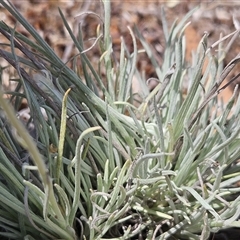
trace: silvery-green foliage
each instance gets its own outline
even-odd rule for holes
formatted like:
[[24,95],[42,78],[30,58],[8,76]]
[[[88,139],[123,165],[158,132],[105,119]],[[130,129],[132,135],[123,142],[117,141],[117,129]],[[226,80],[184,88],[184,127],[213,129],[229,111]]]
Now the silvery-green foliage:
[[[240,211],[238,193],[240,189],[234,186],[240,180],[238,160],[239,159],[240,103],[237,87],[228,103],[224,106],[218,98],[218,93],[226,88],[220,85],[239,61],[239,55],[223,68],[225,40],[237,36],[237,31],[209,47],[207,41],[208,35],[204,35],[190,65],[185,62],[185,43],[184,30],[188,25],[187,21],[194,10],[189,13],[169,30],[162,10],[162,19],[166,43],[163,65],[159,66],[150,47],[138,31],[129,29],[133,44],[133,52],[129,54],[122,39],[119,62],[118,66],[112,66],[112,46],[110,34],[110,1],[102,1],[105,11],[104,28],[97,32],[96,41],[102,52],[98,65],[105,68],[107,83],[103,79],[101,73],[93,67],[84,49],[81,28],[76,38],[60,10],[63,22],[79,53],[73,60],[73,68],[67,67],[48,45],[14,7],[11,3],[0,2],[35,40],[30,40],[2,22],[0,24],[0,31],[9,41],[11,51],[0,50],[0,55],[15,67],[18,75],[16,91],[11,94],[16,103],[9,105],[0,91],[3,115],[0,119],[0,216],[1,236],[10,239],[126,239],[134,238],[155,239],[187,238],[192,239],[207,239],[211,231],[216,231],[220,228],[239,226],[238,218]],[[151,79],[147,80],[139,73],[136,64],[138,52],[136,37],[140,40],[156,71],[158,85],[150,93],[147,84]],[[33,139],[15,113],[22,98],[26,98],[29,106],[29,124],[33,124],[36,132]],[[140,104],[134,105],[135,96],[132,91],[133,78],[137,79],[142,89],[137,100],[141,99]],[[78,58],[82,61],[83,75],[78,74],[76,62]],[[182,90],[185,81],[189,82],[186,95]],[[24,54],[20,56],[16,55],[15,49],[20,49]],[[204,61],[209,62],[204,69]]]

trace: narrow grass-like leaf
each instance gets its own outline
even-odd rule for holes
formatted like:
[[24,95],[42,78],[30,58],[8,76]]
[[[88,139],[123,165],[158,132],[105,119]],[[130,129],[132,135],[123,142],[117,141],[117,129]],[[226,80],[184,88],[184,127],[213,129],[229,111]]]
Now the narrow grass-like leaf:
[[217,219],[221,218],[220,217],[218,213],[208,204],[210,203],[205,202],[207,201],[203,199],[193,188],[189,187],[184,187],[182,188],[190,192],[195,199],[207,210]]
[[67,112],[67,98],[68,94],[71,90],[72,89],[68,89],[63,98],[62,111],[61,119],[60,132],[59,138],[58,153],[57,161],[56,172],[56,183],[59,184],[60,172],[60,170],[62,166],[62,160],[64,144],[66,131]]
[[75,183],[75,188],[73,202],[69,218],[70,226],[74,223],[73,222],[78,206],[78,203],[80,194],[80,190],[81,188],[80,184],[81,178],[80,180],[81,165],[80,165],[82,158],[81,156],[82,152],[81,150],[83,138],[88,134],[92,132],[100,129],[100,127],[92,127],[92,128],[85,130],[80,136],[77,142],[76,149],[76,154],[75,159],[76,157],[75,168],[75,177],[74,175]]

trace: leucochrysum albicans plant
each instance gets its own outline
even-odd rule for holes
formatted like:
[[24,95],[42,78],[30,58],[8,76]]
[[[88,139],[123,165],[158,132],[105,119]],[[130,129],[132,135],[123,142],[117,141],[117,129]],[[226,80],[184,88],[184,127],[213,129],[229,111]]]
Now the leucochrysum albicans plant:
[[[15,68],[18,75],[16,90],[7,93],[11,95],[7,102],[1,89],[0,148],[0,235],[8,239],[169,239],[207,239],[210,233],[224,227],[239,226],[238,217],[240,213],[238,190],[235,184],[240,180],[238,160],[239,156],[240,107],[237,86],[231,99],[225,106],[217,96],[226,87],[221,84],[239,61],[239,55],[235,58],[223,69],[223,60],[230,46],[227,41],[239,35],[237,31],[223,38],[211,46],[207,45],[207,34],[203,36],[191,64],[185,62],[185,44],[184,29],[188,26],[186,22],[193,10],[169,30],[162,10],[162,19],[166,45],[163,65],[159,66],[150,48],[140,33],[129,28],[134,48],[133,52],[129,54],[122,38],[119,64],[115,66],[112,62],[112,44],[110,34],[110,1],[103,1],[105,13],[104,28],[98,27],[96,41],[101,50],[97,70],[92,64],[84,45],[81,28],[76,37],[60,10],[62,20],[78,52],[72,60],[72,69],[63,63],[50,47],[21,15],[13,5],[1,0],[0,2],[31,36],[31,40],[4,23],[0,22],[0,31],[9,41],[9,51],[5,50],[1,44],[0,55]],[[150,93],[145,80],[136,67],[138,51],[136,41],[136,36],[140,40],[156,71],[158,86]],[[31,116],[27,124],[34,124],[36,135],[30,136],[24,125],[17,118],[15,114],[23,98],[27,100]],[[142,88],[140,105],[135,106],[132,91],[132,77],[137,78]],[[184,81],[189,81],[185,96],[182,89]],[[106,82],[101,75],[101,67],[106,71]],[[21,55],[16,55],[16,49],[22,51]],[[83,75],[78,75],[81,66]],[[77,65],[77,60],[81,60],[81,65]],[[47,115],[42,115],[42,108]]]

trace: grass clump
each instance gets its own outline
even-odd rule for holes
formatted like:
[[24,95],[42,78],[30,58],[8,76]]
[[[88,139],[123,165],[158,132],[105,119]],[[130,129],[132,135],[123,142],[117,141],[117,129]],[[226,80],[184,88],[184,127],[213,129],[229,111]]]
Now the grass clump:
[[[207,45],[207,34],[203,36],[190,67],[185,64],[185,46],[184,29],[192,11],[169,31],[163,13],[166,46],[163,66],[159,66],[148,45],[138,31],[129,29],[133,43],[133,52],[129,53],[122,40],[119,63],[115,64],[112,59],[112,46],[110,34],[110,1],[103,1],[105,11],[104,28],[97,31],[97,41],[102,54],[98,62],[99,68],[95,70],[84,48],[81,29],[75,37],[60,10],[60,15],[79,53],[71,60],[72,68],[65,64],[11,4],[4,1],[0,2],[27,31],[32,36],[33,41],[1,22],[0,31],[9,41],[10,51],[6,51],[2,45],[0,53],[16,70],[18,74],[16,90],[8,93],[10,97],[8,103],[4,98],[4,93],[1,89],[1,101],[2,113],[0,121],[1,128],[0,197],[0,235],[6,239],[180,239],[208,239],[210,232],[227,227],[239,227],[238,217],[240,212],[238,195],[239,189],[233,185],[240,180],[239,167],[236,161],[239,157],[240,105],[237,88],[226,106],[221,103],[217,96],[226,86],[220,86],[239,60],[238,56],[223,69],[223,62],[226,52],[226,40],[236,36],[238,31],[209,47]],[[149,92],[146,81],[138,71],[136,65],[138,51],[136,41],[136,36],[140,40],[156,71],[159,83],[153,91]],[[24,126],[15,115],[23,99],[27,100],[31,116]],[[132,92],[132,78],[136,76],[142,88],[140,105],[134,105],[135,96]],[[186,95],[182,89],[184,80],[189,82]],[[101,68],[105,71],[106,81],[103,81]],[[84,74],[78,75],[80,65]],[[33,123],[34,128],[30,135],[29,130]],[[16,54],[19,49],[23,54]],[[207,60],[207,68],[203,66]]]

